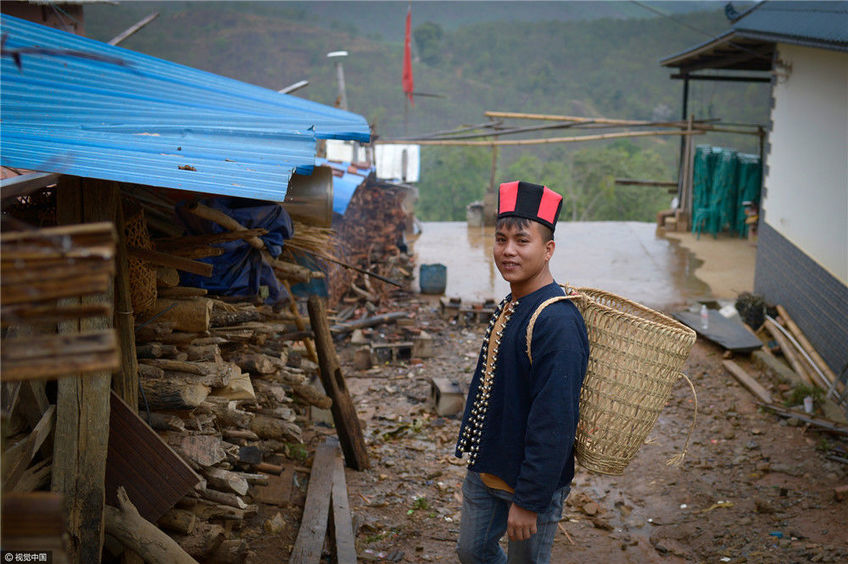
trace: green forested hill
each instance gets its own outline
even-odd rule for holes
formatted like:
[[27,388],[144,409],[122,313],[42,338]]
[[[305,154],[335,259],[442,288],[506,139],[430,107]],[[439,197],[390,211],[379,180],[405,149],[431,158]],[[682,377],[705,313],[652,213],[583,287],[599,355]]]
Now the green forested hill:
[[[404,97],[401,89],[402,39],[406,2],[130,2],[117,5],[86,5],[86,33],[106,41],[145,15],[158,9],[161,17],[121,45],[128,48],[276,90],[305,78],[311,84],[295,95],[333,105],[337,92],[334,67],[325,53],[343,48],[351,53],[343,62],[350,109],[365,116],[381,136],[392,137],[420,134],[484,121],[484,110],[582,115],[632,119],[679,118],[682,84],[668,78],[669,70],[659,67],[658,60],[699,43],[729,28],[720,3],[647,2],[675,18],[658,17],[637,2],[413,2],[414,65],[415,91],[438,94],[443,98],[419,97],[404,123]],[[658,206],[667,206],[669,196],[660,190],[616,187],[610,179],[628,174],[665,180],[676,178],[677,138],[654,138],[635,142],[600,142],[502,151],[498,163],[498,180],[519,176],[542,181],[571,196],[573,208],[565,211],[575,219],[651,219]],[[485,149],[423,147],[421,199],[417,210],[424,219],[463,219],[465,204],[481,196],[489,180],[490,152]],[[767,118],[768,86],[703,82],[691,84],[690,110],[697,118],[718,117],[731,122],[764,122]],[[699,138],[697,142],[730,145],[751,153],[757,149],[752,137]],[[715,7],[707,12],[685,13],[692,8]]]

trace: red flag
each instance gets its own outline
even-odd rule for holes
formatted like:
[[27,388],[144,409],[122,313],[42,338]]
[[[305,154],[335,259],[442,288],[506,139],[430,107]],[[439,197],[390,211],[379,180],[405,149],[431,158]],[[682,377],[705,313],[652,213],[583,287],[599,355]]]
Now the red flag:
[[414,85],[411,62],[411,3],[408,8],[408,12],[406,18],[406,27],[404,49],[404,56],[402,78],[402,83],[404,94],[405,92],[414,107],[413,93]]

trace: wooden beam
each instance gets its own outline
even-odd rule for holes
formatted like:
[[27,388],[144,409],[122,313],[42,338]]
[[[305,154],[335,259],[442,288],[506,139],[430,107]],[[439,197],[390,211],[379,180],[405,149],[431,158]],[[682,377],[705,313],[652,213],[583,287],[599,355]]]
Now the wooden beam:
[[359,420],[347,388],[336,353],[327,319],[324,300],[316,295],[311,295],[307,303],[311,325],[316,337],[316,345],[319,361],[319,374],[326,393],[333,401],[331,411],[347,465],[358,470],[368,469],[369,465],[368,455]]
[[356,564],[357,556],[354,536],[343,461],[336,447],[333,463],[332,492],[332,526],[334,532],[336,560],[337,564]]
[[[78,377],[60,379],[58,383],[57,406],[51,491],[64,493],[66,526],[70,539],[70,553],[74,562],[100,563],[104,539],[105,472],[109,430],[111,368]],[[117,206],[116,195],[107,182],[93,181],[82,181],[77,177],[62,176],[57,189],[57,223],[63,225],[113,220]],[[60,332],[67,333],[96,330],[111,329],[112,319],[92,318],[60,324]],[[106,303],[110,305],[115,301],[111,284],[104,296],[84,299],[83,303]]]
[[763,402],[767,404],[772,404],[772,398],[769,392],[764,388],[753,378],[744,371],[741,367],[731,360],[723,360],[722,364],[735,379]]
[[765,324],[765,328],[778,344],[784,356],[792,368],[805,383],[810,386],[814,386],[813,380],[800,360],[796,351],[786,337],[782,333],[775,322],[770,319],[766,319]]
[[174,255],[153,250],[137,248],[128,248],[127,251],[129,256],[140,259],[145,262],[159,266],[171,267],[183,271],[207,277],[211,276],[213,271],[213,265],[209,263],[205,263]]

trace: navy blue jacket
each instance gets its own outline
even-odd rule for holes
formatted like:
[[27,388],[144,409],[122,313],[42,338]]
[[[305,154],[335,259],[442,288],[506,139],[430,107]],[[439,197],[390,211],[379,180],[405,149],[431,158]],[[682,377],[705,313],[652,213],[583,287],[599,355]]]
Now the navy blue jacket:
[[[519,299],[504,329],[498,349],[493,385],[485,402],[481,385],[488,346],[495,346],[495,335],[486,336],[470,387],[455,456],[473,452],[468,470],[496,475],[516,491],[512,501],[524,509],[540,513],[547,509],[554,491],[570,483],[574,475],[573,445],[578,417],[579,392],[587,369],[589,344],[582,316],[572,301],[558,301],[546,307],[535,322],[532,341],[532,367],[526,351],[526,332],[529,320],[540,304],[548,298],[564,294],[555,282]],[[475,433],[474,420],[483,422]],[[485,414],[477,418],[471,413],[476,410]],[[493,320],[503,307],[499,306]]]

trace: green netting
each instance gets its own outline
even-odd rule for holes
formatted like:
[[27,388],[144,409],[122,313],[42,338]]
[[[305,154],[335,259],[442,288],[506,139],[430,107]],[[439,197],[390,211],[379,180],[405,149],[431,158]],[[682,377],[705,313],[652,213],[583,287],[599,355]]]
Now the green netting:
[[751,202],[758,210],[760,197],[762,176],[762,168],[759,156],[750,154],[739,154],[738,189],[736,219],[734,229],[736,233],[743,237],[747,235],[748,226],[745,222],[747,218],[745,211],[745,202]]
[[695,150],[693,166],[693,198],[692,207],[696,210],[708,206],[710,190],[712,181],[712,161],[708,158],[712,148],[708,145],[698,145]]
[[737,151],[726,149],[721,152],[714,172],[713,183],[713,189],[711,195],[710,206],[715,212],[712,217],[713,221],[711,232],[715,233],[723,231],[735,222],[736,212],[738,164]]
[[725,230],[729,230],[741,236],[747,233],[745,210],[744,202],[749,201],[758,206],[762,173],[760,159],[756,155],[739,154],[733,149],[700,145],[696,147],[693,162],[693,213],[692,232],[706,231],[714,235]]

